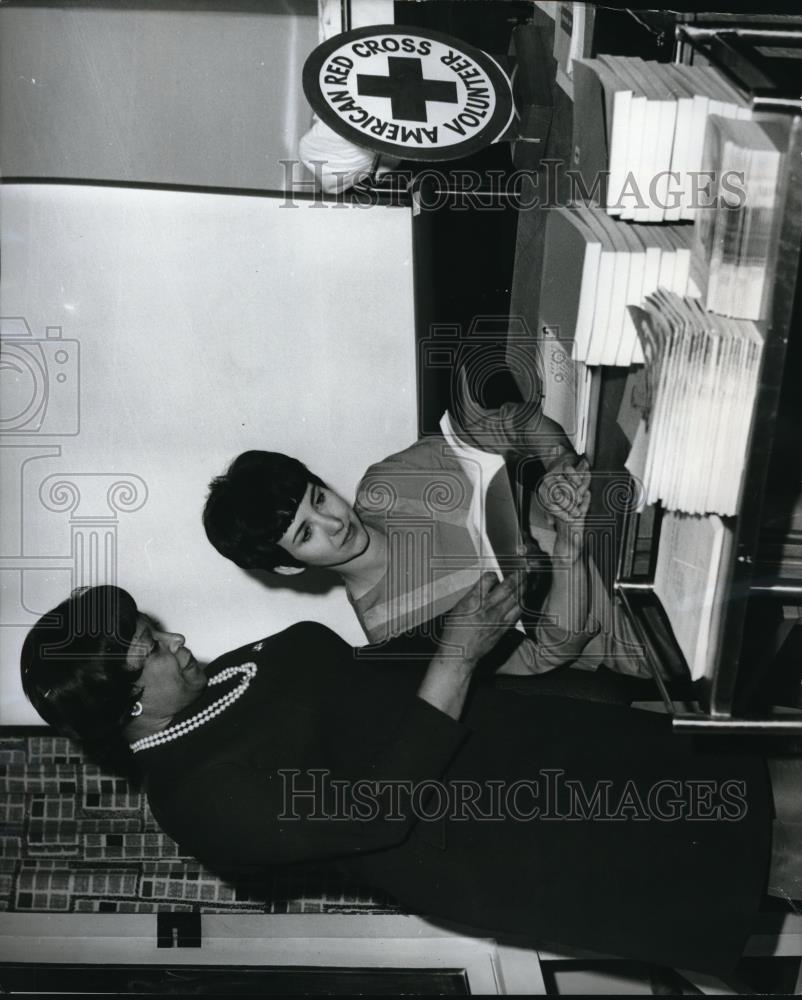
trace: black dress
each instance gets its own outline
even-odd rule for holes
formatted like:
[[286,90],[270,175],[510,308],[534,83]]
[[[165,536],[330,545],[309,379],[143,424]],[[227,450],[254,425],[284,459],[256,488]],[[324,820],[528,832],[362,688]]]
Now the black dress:
[[[497,935],[507,932],[530,935],[533,946],[568,946],[701,971],[724,973],[737,963],[765,889],[770,851],[771,799],[764,762],[756,757],[699,753],[690,738],[672,734],[668,717],[618,706],[498,690],[491,681],[476,682],[460,723],[415,697],[424,668],[417,636],[394,639],[392,649],[354,651],[326,627],[307,622],[217,659],[209,673],[250,661],[259,667],[246,693],[224,712],[181,738],[139,753],[151,807],[159,824],[190,853],[220,872],[247,874],[276,864],[328,861],[355,879],[390,892],[408,910],[433,920],[456,921]],[[238,683],[236,678],[208,690],[184,715],[191,716]]]

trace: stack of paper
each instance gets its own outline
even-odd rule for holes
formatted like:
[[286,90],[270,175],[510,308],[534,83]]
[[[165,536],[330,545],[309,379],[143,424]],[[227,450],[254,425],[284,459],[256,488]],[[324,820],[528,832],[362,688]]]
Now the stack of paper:
[[685,658],[693,680],[711,676],[724,603],[725,584],[731,549],[731,533],[717,515],[698,516],[668,512],[662,519],[654,584],[654,589],[671,624],[674,636]]
[[559,328],[541,324],[538,345],[540,357],[539,373],[543,394],[543,414],[560,425],[577,453],[582,454],[586,451],[591,408],[592,373],[588,366],[571,358],[571,344],[561,339]]
[[646,359],[646,417],[639,425],[626,466],[632,475],[643,482],[645,503],[661,501],[666,509],[697,513],[736,514],[763,348],[763,334],[752,321],[730,319],[705,311],[698,300],[680,297],[661,289],[648,298],[643,309],[631,307]]
[[746,121],[752,116],[744,98],[712,67],[673,65],[620,56],[600,55],[598,59],[577,59],[574,64],[574,147],[583,183],[610,215],[637,222],[693,220],[700,200],[699,181],[707,117],[712,114]]
[[553,56],[556,63],[556,79],[561,88],[573,99],[573,61],[590,53],[594,10],[593,6],[582,3],[562,2],[553,5],[555,9],[551,16],[555,18]]
[[[466,526],[471,536],[482,572],[494,572],[500,580],[504,578],[498,559],[503,558],[507,564],[523,549],[523,542],[519,528],[518,517],[504,458],[497,453],[476,448],[457,437],[449,412],[445,411],[440,422],[440,430],[473,488],[472,499]],[[519,631],[525,632],[520,619],[515,626]]]
[[708,121],[702,170],[712,179],[707,206],[700,208],[697,214],[693,247],[693,274],[708,308],[726,315],[749,319],[760,319],[766,282],[769,251],[781,193],[779,189],[784,157],[779,147],[763,127],[754,121],[743,122],[712,116]]
[[631,305],[640,305],[644,298],[661,287],[680,296],[699,294],[690,280],[692,226],[630,226],[612,219],[603,210],[582,206],[550,210],[547,220],[544,257],[539,304],[539,329],[549,328],[565,347],[571,359],[589,365],[628,365],[644,361],[634,323],[626,308]]

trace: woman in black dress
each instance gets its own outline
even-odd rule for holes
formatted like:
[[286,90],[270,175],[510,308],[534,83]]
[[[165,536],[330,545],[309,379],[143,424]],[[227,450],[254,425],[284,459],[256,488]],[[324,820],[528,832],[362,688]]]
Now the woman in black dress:
[[61,732],[95,744],[122,741],[140,764],[153,813],[163,830],[210,867],[242,876],[279,864],[325,860],[358,881],[390,891],[406,909],[434,919],[531,936],[533,946],[578,946],[609,954],[716,973],[730,970],[739,959],[765,890],[789,893],[798,856],[772,858],[772,797],[768,768],[759,757],[700,753],[689,737],[674,735],[668,717],[625,707],[499,690],[492,681],[473,676],[479,663],[519,615],[515,583],[486,576],[440,623],[437,640],[410,633],[380,647],[354,650],[327,628],[308,621],[222,656],[204,668],[194,660],[181,635],[162,632],[121,589],[100,586],[74,594],[31,629],[22,654],[23,689],[43,718]]

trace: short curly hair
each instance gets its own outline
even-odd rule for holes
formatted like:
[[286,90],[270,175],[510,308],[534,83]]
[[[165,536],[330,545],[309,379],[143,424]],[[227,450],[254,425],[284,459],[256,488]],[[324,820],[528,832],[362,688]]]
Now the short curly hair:
[[136,603],[128,592],[114,586],[97,586],[80,589],[41,618],[29,631],[21,651],[21,680],[25,694],[42,719],[63,735],[83,741],[97,752],[113,746],[118,750],[124,743],[123,730],[130,719],[131,710],[141,691],[137,684],[142,671],[132,670],[127,662],[128,649],[136,631],[138,615]]
[[302,563],[277,544],[292,522],[309,484],[324,486],[323,481],[309,471],[299,460],[280,453],[252,450],[241,454],[233,461],[225,473],[211,481],[203,515],[203,522],[207,537],[216,550],[241,568],[274,571],[277,566],[304,567]]

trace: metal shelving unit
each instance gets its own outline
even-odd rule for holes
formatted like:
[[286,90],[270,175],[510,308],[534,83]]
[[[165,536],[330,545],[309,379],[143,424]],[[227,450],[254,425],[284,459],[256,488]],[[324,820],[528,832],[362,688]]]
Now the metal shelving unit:
[[721,70],[751,105],[756,120],[786,124],[785,171],[777,210],[778,222],[769,268],[773,280],[768,282],[762,313],[766,338],[759,389],[753,414],[748,452],[737,516],[732,519],[733,542],[731,559],[726,569],[726,591],[729,595],[711,676],[699,685],[700,711],[691,713],[680,709],[670,695],[663,676],[677,673],[677,661],[685,663],[666,621],[661,622],[650,580],[624,578],[618,570],[615,592],[643,647],[651,669],[677,730],[711,733],[802,734],[802,712],[780,710],[769,716],[752,717],[748,711],[736,710],[736,692],[752,668],[744,648],[744,627],[747,601],[756,594],[774,597],[783,604],[802,605],[802,586],[799,581],[764,585],[754,580],[770,458],[795,299],[802,291],[799,285],[800,248],[802,244],[802,73],[799,82],[800,95],[771,93],[766,72],[748,60],[749,49],[780,40],[801,44],[802,30],[680,24],[676,29],[675,62],[692,62],[696,53]]

